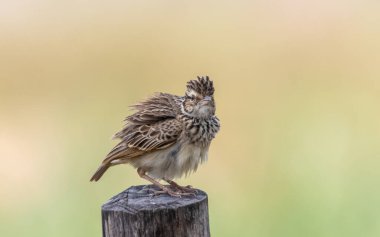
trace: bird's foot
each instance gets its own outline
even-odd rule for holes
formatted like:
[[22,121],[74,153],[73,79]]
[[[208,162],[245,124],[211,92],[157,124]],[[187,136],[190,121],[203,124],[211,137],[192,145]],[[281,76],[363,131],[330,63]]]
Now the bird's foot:
[[170,186],[163,186],[166,187],[160,190],[152,190],[153,192],[152,197],[154,197],[163,194],[167,194],[172,197],[177,197],[182,198],[180,197],[186,196],[197,195],[193,192],[187,192],[183,190],[176,189],[172,189],[172,187]]
[[198,192],[198,190],[194,189],[191,185],[183,186],[176,184],[175,185],[171,185],[171,187],[177,191],[177,192],[190,194],[191,195],[196,195]]
[[160,190],[151,190],[154,192],[150,195],[153,197],[163,194],[168,194],[169,196],[176,197],[181,197],[182,193],[174,191],[168,187],[166,186],[165,186]]

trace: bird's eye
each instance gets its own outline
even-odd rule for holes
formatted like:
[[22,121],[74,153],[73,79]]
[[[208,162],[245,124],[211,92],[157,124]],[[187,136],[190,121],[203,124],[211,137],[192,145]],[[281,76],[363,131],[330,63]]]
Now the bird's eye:
[[195,101],[195,97],[189,97],[190,101]]

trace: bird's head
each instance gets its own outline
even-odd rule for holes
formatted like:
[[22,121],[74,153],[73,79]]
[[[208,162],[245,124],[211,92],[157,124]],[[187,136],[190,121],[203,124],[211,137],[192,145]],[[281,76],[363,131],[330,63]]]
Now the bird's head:
[[189,116],[199,118],[205,119],[210,117],[215,114],[215,104],[213,95],[214,91],[213,83],[208,76],[205,77],[197,77],[197,79],[187,82],[187,88],[182,106],[182,112]]

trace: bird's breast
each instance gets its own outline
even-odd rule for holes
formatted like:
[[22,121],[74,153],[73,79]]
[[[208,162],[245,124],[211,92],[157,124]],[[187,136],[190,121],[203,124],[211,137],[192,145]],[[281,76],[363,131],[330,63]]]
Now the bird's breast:
[[214,116],[206,120],[193,118],[186,120],[185,121],[185,135],[191,143],[201,146],[206,146],[215,136],[219,130],[220,127],[219,120]]
[[163,178],[170,179],[179,178],[184,175],[187,175],[197,170],[199,164],[204,162],[207,160],[208,148],[210,146],[200,146],[187,142],[179,141],[172,146],[168,148],[150,153],[143,156],[134,160],[132,159],[130,163],[137,168],[141,167],[149,173],[152,177],[161,179]]

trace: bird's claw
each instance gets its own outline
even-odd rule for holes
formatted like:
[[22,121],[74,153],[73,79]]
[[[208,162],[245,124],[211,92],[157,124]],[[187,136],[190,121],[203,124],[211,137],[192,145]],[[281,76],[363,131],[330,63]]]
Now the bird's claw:
[[[196,196],[197,190],[193,189],[186,191],[183,189],[182,190],[177,188],[174,190],[168,187],[167,188],[160,190],[152,190],[153,192],[151,195],[152,198],[159,195],[163,194],[167,194],[172,197],[177,197],[181,198],[183,196]],[[183,188],[185,187],[181,187]]]
[[196,195],[198,192],[198,190],[193,188],[191,185],[183,186],[177,185],[172,188],[176,189],[176,190],[181,193],[185,193],[190,194],[196,196]]
[[158,190],[152,190],[153,192],[151,195],[151,197],[153,197],[163,194],[167,194],[172,197],[181,197],[182,193],[176,192],[168,188],[164,188],[166,189]]

